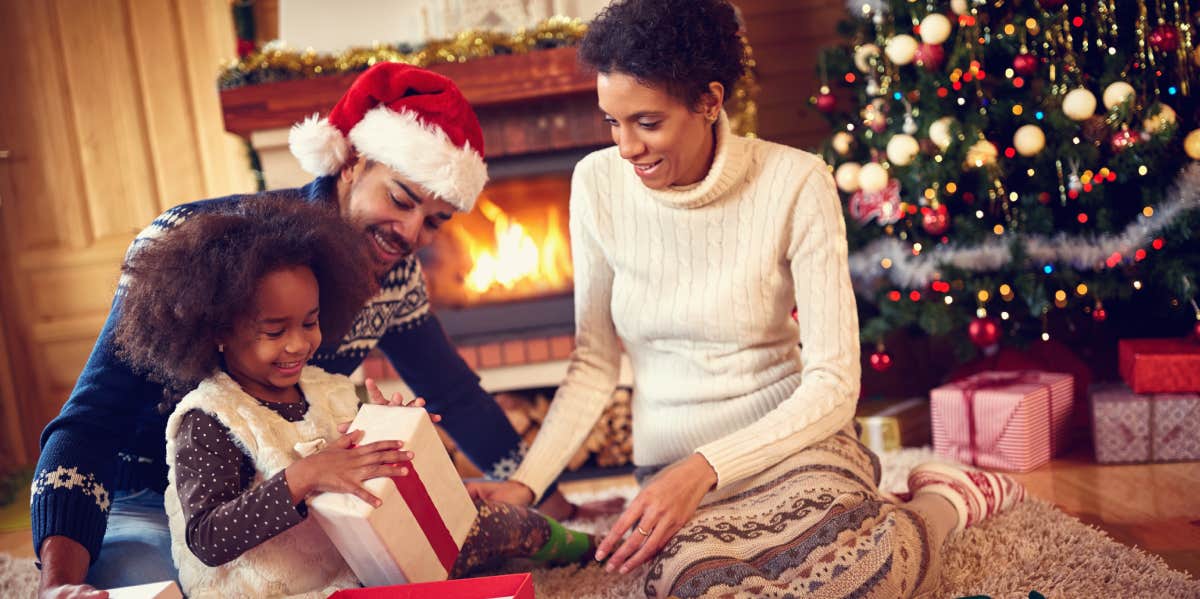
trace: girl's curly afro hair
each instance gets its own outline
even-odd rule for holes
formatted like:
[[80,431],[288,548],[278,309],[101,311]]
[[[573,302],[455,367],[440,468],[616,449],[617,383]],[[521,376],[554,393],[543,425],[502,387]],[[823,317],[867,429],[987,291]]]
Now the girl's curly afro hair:
[[217,338],[232,329],[238,319],[252,314],[258,282],[267,274],[286,267],[304,266],[311,269],[319,285],[320,327],[324,344],[336,346],[359,310],[378,287],[370,273],[361,234],[343,221],[334,208],[312,204],[292,194],[276,193],[250,197],[227,209],[196,213],[158,239],[149,240],[133,250],[122,268],[125,279],[115,337],[118,356],[136,371],[163,385],[168,397],[185,394],[220,367]]
[[630,75],[643,83],[663,86],[667,92],[690,108],[696,107],[711,81],[723,84],[728,98],[734,85],[744,72],[744,46],[739,33],[740,28],[734,8],[724,0],[624,0],[608,5],[591,23],[578,51],[582,61],[605,74],[618,72]]

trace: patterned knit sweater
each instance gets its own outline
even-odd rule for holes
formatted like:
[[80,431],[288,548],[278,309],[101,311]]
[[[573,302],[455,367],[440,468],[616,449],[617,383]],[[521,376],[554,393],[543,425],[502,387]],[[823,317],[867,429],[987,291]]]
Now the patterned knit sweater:
[[[162,387],[145,379],[116,357],[113,339],[122,297],[120,285],[108,319],[66,405],[42,433],[40,457],[32,484],[31,511],[35,552],[47,536],[64,535],[81,543],[96,560],[104,533],[113,491],[149,489],[161,491],[166,487],[166,466],[164,458],[166,416],[157,409],[163,398]],[[320,351],[310,363],[334,374],[350,374],[373,348],[379,347],[414,391],[426,399],[430,409],[444,416],[443,425],[474,463],[494,477],[505,478],[514,471],[522,455],[521,441],[496,403],[479,385],[478,376],[465,364],[431,313],[418,260],[414,256],[402,261],[383,278],[381,291],[366,304],[336,351]],[[134,240],[129,250],[166,233],[195,213],[227,209],[251,196],[231,196],[181,205],[162,214]],[[323,177],[302,188],[272,192],[296,197],[296,201],[335,202],[335,177]]]
[[[575,169],[569,210],[575,274],[576,352],[539,435],[514,477],[539,493],[556,477],[597,420],[616,385],[622,345],[632,361],[634,376],[633,432],[634,462],[642,466],[664,465],[699,451],[717,471],[718,489],[755,474],[841,429],[852,417],[859,390],[860,373],[857,312],[848,270],[846,233],[839,200],[826,164],[811,154],[769,142],[732,136],[724,115],[717,124],[717,151],[709,174],[697,185],[658,191],[645,188],[615,147],[589,154]],[[798,325],[789,317],[793,306],[798,307]]]

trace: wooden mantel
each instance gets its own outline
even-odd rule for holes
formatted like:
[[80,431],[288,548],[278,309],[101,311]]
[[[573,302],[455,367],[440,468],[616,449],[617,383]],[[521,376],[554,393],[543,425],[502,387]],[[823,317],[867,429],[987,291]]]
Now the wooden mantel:
[[[429,68],[454,80],[479,115],[484,131],[488,158],[603,145],[612,142],[595,106],[595,75],[579,67],[575,48],[568,47],[436,65]],[[220,92],[225,129],[248,139],[255,133],[286,128],[314,113],[327,114],[358,74],[341,75],[247,86]]]

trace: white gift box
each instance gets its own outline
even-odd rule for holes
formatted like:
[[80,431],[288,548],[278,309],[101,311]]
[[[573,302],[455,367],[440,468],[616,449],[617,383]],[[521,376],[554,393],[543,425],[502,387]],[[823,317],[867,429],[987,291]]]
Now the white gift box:
[[395,407],[369,404],[362,407],[348,430],[364,430],[360,445],[385,440],[402,440],[403,449],[415,453],[406,477],[370,479],[363,485],[383,502],[376,508],[352,494],[325,492],[308,500],[310,511],[362,583],[369,587],[445,580],[477,516],[477,510],[425,410],[420,408]]
[[163,581],[152,583],[116,588],[107,590],[110,599],[183,599],[183,595],[174,581]]

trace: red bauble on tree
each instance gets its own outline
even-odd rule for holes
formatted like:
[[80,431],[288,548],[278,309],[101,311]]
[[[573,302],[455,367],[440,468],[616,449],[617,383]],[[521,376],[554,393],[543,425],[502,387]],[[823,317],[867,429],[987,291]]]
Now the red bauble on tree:
[[1180,42],[1180,35],[1177,27],[1170,24],[1162,24],[1152,30],[1147,39],[1154,50],[1163,53],[1173,52],[1179,48]]
[[915,54],[915,63],[929,71],[936,71],[940,69],[945,59],[945,48],[940,44],[921,43],[918,48]]
[[985,348],[995,345],[999,342],[1002,333],[1000,323],[998,320],[992,317],[980,317],[973,320],[968,327],[968,334],[972,343],[981,348]]
[[1027,77],[1035,74],[1038,66],[1038,59],[1032,55],[1026,54],[1018,54],[1013,61],[1013,69],[1018,74]]
[[825,113],[830,113],[836,108],[836,99],[834,95],[830,93],[822,93],[817,96],[815,103],[818,110]]
[[878,372],[885,372],[891,368],[893,363],[892,358],[886,351],[881,348],[873,352],[869,357],[869,361],[872,368]]
[[922,208],[922,213],[921,224],[926,233],[935,236],[941,235],[947,231],[950,223],[949,218],[948,211],[945,204],[941,204],[932,208],[928,207]]

